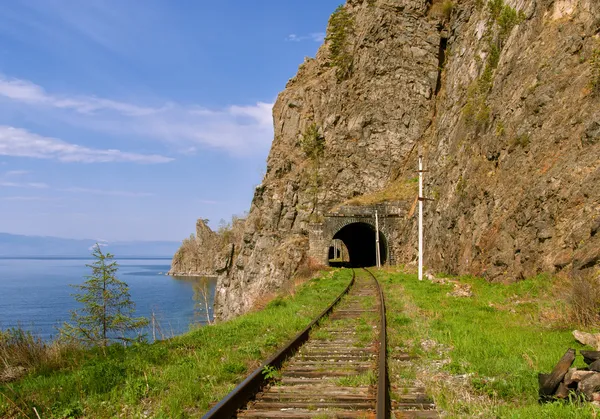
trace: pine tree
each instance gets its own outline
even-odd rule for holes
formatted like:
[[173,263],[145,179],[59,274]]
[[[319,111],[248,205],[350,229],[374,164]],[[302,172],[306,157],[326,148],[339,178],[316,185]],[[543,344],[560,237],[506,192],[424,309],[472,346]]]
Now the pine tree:
[[[148,320],[143,317],[134,317],[135,305],[130,296],[128,287],[126,283],[117,279],[118,264],[113,259],[113,255],[109,253],[104,254],[97,243],[92,253],[95,260],[92,264],[85,265],[93,272],[84,278],[88,279],[81,285],[70,285],[81,292],[73,294],[75,300],[83,305],[80,309],[71,311],[71,323],[65,323],[61,331],[62,337],[68,340],[75,341],[87,346],[97,346],[106,347],[112,342],[121,341],[124,345],[129,342],[143,340],[145,335],[140,334],[139,330],[148,324]],[[135,338],[130,337],[134,331],[138,331]]]

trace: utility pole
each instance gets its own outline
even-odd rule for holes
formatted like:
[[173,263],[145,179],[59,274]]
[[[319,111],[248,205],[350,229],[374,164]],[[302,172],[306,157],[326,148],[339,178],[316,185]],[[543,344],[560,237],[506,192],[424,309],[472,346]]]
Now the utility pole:
[[419,189],[418,202],[419,210],[418,233],[418,278],[421,282],[423,278],[423,203],[424,199],[423,194],[423,170],[422,157],[423,156],[419,155]]
[[376,209],[375,211],[375,215],[376,243],[376,265],[379,269],[381,266],[380,248],[379,241],[379,230],[378,217],[378,213]]

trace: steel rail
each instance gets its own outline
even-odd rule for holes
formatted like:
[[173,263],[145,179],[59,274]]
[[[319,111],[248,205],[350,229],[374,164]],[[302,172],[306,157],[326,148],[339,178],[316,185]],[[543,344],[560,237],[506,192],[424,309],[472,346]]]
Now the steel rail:
[[380,326],[378,368],[378,379],[376,405],[376,419],[388,419],[391,405],[390,404],[388,387],[387,364],[387,352],[386,329],[386,321],[385,302],[383,292],[378,280],[368,269],[363,268],[373,279],[377,285],[380,303],[380,317],[381,319]]
[[284,361],[295,353],[309,338],[310,331],[322,320],[330,314],[334,307],[338,304],[342,297],[348,293],[355,281],[355,272],[353,269],[352,274],[352,278],[345,290],[317,317],[301,332],[274,355],[255,370],[242,382],[208,412],[204,415],[202,419],[222,419],[234,417],[239,409],[245,406],[247,403],[267,382],[263,375],[263,370],[267,367],[280,368]]

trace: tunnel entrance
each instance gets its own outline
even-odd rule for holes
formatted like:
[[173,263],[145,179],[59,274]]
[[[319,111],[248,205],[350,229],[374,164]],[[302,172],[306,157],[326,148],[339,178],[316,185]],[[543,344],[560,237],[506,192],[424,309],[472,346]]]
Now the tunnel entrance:
[[[349,260],[349,265],[353,267],[367,267],[376,265],[376,238],[374,226],[367,223],[359,222],[346,225],[334,235],[333,240],[341,240],[347,249]],[[387,251],[388,245],[384,234],[380,232],[379,237],[379,243],[381,262],[382,266],[386,262],[388,253]]]

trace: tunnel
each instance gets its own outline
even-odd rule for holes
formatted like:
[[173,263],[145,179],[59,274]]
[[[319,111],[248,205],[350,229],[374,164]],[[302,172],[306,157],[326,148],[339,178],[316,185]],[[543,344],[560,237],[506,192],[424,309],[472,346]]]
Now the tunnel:
[[[375,228],[369,224],[361,222],[355,222],[347,225],[341,229],[334,235],[333,240],[337,239],[342,241],[348,250],[349,262],[350,266],[355,267],[363,267],[376,266],[376,241]],[[380,232],[379,239],[380,258],[382,266],[387,261],[387,241],[383,233]]]
[[335,248],[332,246],[330,246],[328,252],[328,260],[332,260],[337,258],[337,256],[335,252]]

